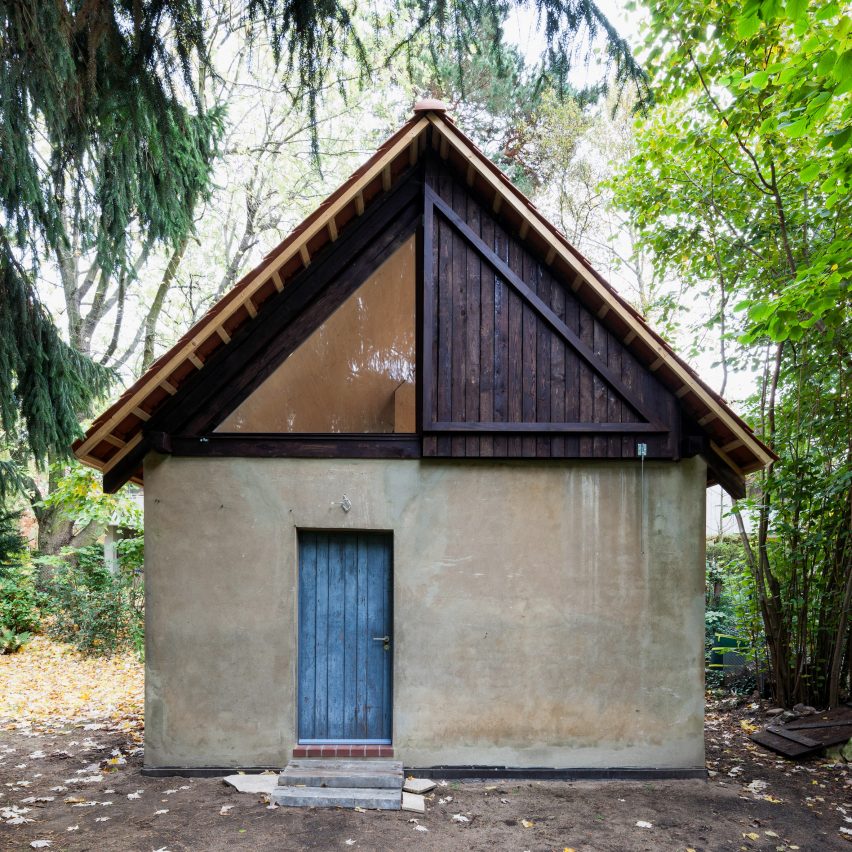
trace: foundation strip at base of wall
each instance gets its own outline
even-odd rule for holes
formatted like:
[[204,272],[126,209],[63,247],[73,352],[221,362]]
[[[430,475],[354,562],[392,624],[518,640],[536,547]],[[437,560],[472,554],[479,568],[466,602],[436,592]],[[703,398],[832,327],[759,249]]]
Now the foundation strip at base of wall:
[[[468,766],[404,767],[405,774],[422,778],[443,779],[511,779],[575,781],[630,780],[642,781],[655,780],[684,780],[695,779],[706,780],[708,774],[704,768],[569,768],[483,766]],[[147,777],[219,777],[237,773],[253,774],[268,771],[279,772],[282,767],[143,767],[141,774]]]
[[280,772],[283,767],[273,766],[264,766],[262,767],[142,767],[141,772],[142,776],[155,778],[174,777],[200,778],[219,777],[240,773],[249,774],[259,774],[265,772]]
[[482,766],[470,766],[405,767],[406,775],[414,775],[421,778],[444,779],[519,779],[542,780],[662,780],[707,779],[706,768],[570,768]]

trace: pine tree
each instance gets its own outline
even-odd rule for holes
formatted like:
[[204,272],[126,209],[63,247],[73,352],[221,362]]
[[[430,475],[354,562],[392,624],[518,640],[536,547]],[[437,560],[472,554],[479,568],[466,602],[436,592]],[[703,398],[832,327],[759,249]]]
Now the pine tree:
[[[206,5],[195,0],[0,0],[0,427],[7,435],[24,436],[35,459],[66,452],[94,400],[107,393],[112,375],[64,343],[39,299],[36,283],[44,257],[93,252],[102,276],[127,268],[131,224],[144,244],[179,246],[191,230],[193,209],[208,191],[222,116],[215,110],[206,111],[194,82],[199,71],[208,67],[204,30]],[[567,75],[580,47],[603,34],[606,54],[619,88],[633,81],[643,97],[646,81],[625,43],[592,0],[408,0],[370,13],[373,35],[396,33],[389,48],[378,53],[364,42],[365,18],[356,19],[355,0],[244,0],[224,9],[231,21],[253,38],[263,34],[271,44],[281,71],[294,77],[294,103],[305,107],[313,120],[322,88],[335,82],[343,62],[354,63],[366,79],[373,67],[402,53],[420,52],[424,38],[436,56],[451,46],[460,56],[489,21],[493,49],[499,53],[504,17],[511,6],[523,5],[535,8],[548,40],[539,73],[561,89],[567,86]],[[72,231],[81,242],[72,246],[68,236]]]
[[190,230],[193,207],[207,190],[220,116],[204,112],[193,85],[193,63],[204,62],[200,1],[169,0],[165,2],[0,0],[0,330],[0,426],[7,435],[24,436],[35,459],[44,459],[48,453],[66,453],[93,401],[108,392],[112,374],[65,344],[39,298],[36,284],[43,257],[69,249],[68,227],[83,236],[79,251],[93,251],[104,275],[126,264],[131,221],[146,240],[174,244]]

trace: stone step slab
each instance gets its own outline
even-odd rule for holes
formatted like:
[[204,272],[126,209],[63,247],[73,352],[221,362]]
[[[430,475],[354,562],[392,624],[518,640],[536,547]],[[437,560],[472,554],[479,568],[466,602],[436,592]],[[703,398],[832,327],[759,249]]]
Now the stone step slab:
[[407,778],[402,788],[405,792],[422,795],[436,788],[437,784],[430,779]]
[[272,793],[271,801],[279,806],[286,807],[327,807],[350,808],[360,807],[366,809],[401,810],[401,793],[399,789],[357,787],[353,788],[333,787],[322,788],[318,787],[279,786]]
[[425,797],[422,795],[402,791],[402,798],[401,809],[407,811],[424,814],[426,811]]
[[278,783],[278,776],[274,774],[264,774],[239,774],[227,776],[222,779],[224,783],[234,787],[238,792],[258,794],[271,794]]
[[278,786],[300,786],[308,788],[364,788],[401,790],[404,778],[401,761],[378,760],[311,759],[291,760],[279,776]]

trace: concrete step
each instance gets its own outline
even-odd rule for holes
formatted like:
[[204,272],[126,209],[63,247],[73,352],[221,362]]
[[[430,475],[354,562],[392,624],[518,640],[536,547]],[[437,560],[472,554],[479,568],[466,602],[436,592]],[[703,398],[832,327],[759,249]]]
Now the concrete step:
[[272,802],[280,806],[289,807],[327,807],[350,808],[361,807],[366,809],[399,810],[401,806],[401,789],[353,787],[355,788],[327,787],[278,786],[272,793]]
[[279,775],[279,786],[301,786],[309,788],[364,788],[401,790],[404,780],[402,763],[398,761],[375,759],[293,759]]

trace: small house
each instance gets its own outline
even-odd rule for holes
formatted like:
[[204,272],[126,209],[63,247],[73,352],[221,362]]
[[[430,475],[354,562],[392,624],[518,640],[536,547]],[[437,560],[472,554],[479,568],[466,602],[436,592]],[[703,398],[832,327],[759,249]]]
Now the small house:
[[146,596],[145,768],[152,773],[281,767],[293,756],[393,756],[412,768],[462,774],[703,775],[705,488],[712,482],[742,496],[745,474],[763,468],[773,456],[723,400],[700,379],[458,128],[438,101],[418,103],[413,117],[97,419],[75,448],[78,458],[101,470],[107,492],[131,480],[145,485]]

